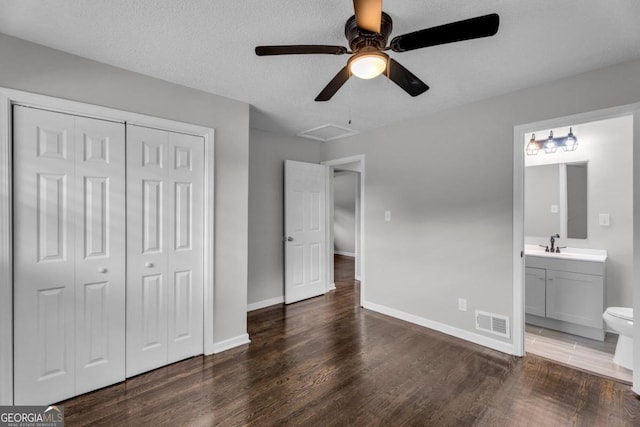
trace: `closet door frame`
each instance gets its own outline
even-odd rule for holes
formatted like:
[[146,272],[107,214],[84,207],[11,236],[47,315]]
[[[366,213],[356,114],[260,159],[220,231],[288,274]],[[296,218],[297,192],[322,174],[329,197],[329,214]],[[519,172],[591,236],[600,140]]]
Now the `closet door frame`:
[[203,326],[203,347],[205,355],[213,354],[214,348],[214,231],[214,129],[196,125],[67,100],[6,88],[0,87],[0,405],[13,405],[13,285],[12,186],[12,108],[14,104],[81,116],[118,122],[199,136],[204,138],[204,229],[203,309],[204,313]]

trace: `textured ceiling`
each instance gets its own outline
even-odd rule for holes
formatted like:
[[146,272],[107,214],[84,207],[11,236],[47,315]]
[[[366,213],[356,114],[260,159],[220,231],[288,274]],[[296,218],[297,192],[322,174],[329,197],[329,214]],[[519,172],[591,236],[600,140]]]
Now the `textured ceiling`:
[[249,103],[252,127],[293,135],[304,130],[330,123],[363,131],[552,80],[640,57],[640,0],[547,0],[525,1],[501,0],[386,0],[383,8],[393,19],[394,28],[391,37],[420,29],[494,12],[500,14],[501,24],[497,36],[390,55],[432,87],[424,94],[413,99],[384,77],[366,81],[352,77],[330,102],[316,103],[313,99],[346,62],[348,56],[321,55],[257,57],[253,50],[256,45],[283,44],[315,44],[346,45],[344,23],[353,13],[351,0],[302,1],[298,0],[251,1],[237,0],[0,0],[0,32],[126,69]]

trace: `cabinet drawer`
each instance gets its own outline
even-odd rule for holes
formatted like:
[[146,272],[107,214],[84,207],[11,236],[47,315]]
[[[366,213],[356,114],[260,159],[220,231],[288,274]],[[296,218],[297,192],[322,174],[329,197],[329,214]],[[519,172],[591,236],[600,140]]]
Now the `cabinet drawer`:
[[534,255],[526,255],[525,260],[526,267],[543,268],[543,269],[573,272],[594,275],[605,276],[605,263],[579,260],[574,260],[559,258],[532,256]]
[[602,328],[602,315],[604,308],[604,282],[602,276],[554,270],[546,270],[546,317],[596,328]]

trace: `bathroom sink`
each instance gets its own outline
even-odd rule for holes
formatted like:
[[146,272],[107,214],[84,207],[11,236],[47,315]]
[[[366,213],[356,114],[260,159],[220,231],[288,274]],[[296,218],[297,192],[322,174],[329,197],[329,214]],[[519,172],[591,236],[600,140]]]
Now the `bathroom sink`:
[[574,248],[570,247],[562,248],[560,253],[545,252],[545,248],[541,247],[538,245],[531,245],[527,244],[525,247],[525,255],[543,257],[588,261],[605,262],[607,255],[607,251],[605,250],[580,248]]

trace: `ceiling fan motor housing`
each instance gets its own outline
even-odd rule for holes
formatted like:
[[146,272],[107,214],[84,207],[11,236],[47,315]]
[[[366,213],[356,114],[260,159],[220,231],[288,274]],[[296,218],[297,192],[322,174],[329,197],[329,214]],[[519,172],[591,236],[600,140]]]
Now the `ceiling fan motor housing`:
[[379,33],[375,33],[358,28],[356,21],[355,15],[348,19],[345,25],[345,35],[353,52],[358,52],[364,48],[372,48],[376,50],[384,50],[387,44],[388,38],[392,31],[392,20],[390,16],[384,12],[382,12],[380,31]]

